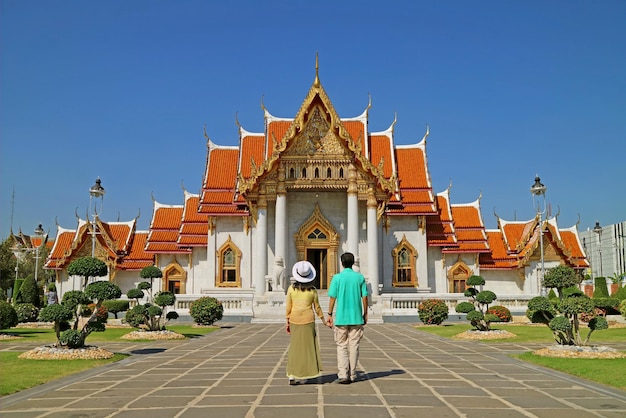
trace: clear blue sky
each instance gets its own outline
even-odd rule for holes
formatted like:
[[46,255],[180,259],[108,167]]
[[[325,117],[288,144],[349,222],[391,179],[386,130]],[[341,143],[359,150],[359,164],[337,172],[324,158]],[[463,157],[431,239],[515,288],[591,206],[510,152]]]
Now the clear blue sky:
[[152,196],[164,204],[183,204],[182,185],[193,194],[200,190],[206,155],[203,125],[214,142],[225,145],[239,144],[235,116],[247,131],[263,132],[262,99],[269,112],[280,117],[294,117],[315,77],[315,53],[319,53],[320,79],[341,117],[361,115],[372,95],[369,129],[373,132],[388,129],[397,111],[396,144],[417,143],[430,125],[427,153],[435,192],[444,191],[451,182],[451,203],[471,203],[482,193],[482,213],[488,229],[496,226],[494,211],[504,219],[531,219],[535,210],[529,189],[537,172],[548,189],[546,197],[563,228],[580,221],[579,230],[626,220],[626,2],[622,1],[289,1],[48,1],[0,0],[0,239],[8,236],[11,225],[12,194],[15,190],[13,229],[30,233],[40,222],[55,235],[55,218],[62,227],[76,228],[75,210],[84,218],[89,206],[89,189],[99,175],[106,190],[102,218],[129,221],[140,212],[139,229],[147,230],[151,218]]

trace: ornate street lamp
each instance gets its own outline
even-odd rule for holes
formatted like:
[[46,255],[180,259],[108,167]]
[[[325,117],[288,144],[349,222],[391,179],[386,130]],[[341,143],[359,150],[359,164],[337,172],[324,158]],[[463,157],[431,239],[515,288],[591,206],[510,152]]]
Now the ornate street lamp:
[[35,280],[38,284],[38,270],[39,252],[45,243],[45,238],[44,234],[45,232],[42,227],[42,224],[39,224],[37,228],[36,227],[34,231],[37,242],[33,243],[35,247]]
[[600,273],[600,277],[604,276],[603,275],[602,260],[602,243],[601,239],[603,230],[599,223],[599,221],[596,221],[596,223],[592,231],[598,235],[599,261]]
[[103,198],[106,190],[102,187],[100,178],[98,177],[96,180],[94,185],[89,189],[90,197],[90,208],[92,208],[92,214],[93,218],[92,225],[92,257],[95,257],[96,228],[96,220],[98,216],[98,212],[96,204],[96,199],[101,198],[100,211],[101,213],[103,202]]
[[540,237],[540,246],[541,268],[541,276],[539,282],[541,289],[541,296],[547,296],[547,292],[544,286],[545,269],[544,260],[543,235],[543,213],[546,211],[545,194],[547,187],[540,182],[540,177],[537,175],[535,178],[535,182],[530,189],[533,196],[543,196],[544,204],[544,208],[541,212],[539,201],[537,204],[537,214],[539,215]]

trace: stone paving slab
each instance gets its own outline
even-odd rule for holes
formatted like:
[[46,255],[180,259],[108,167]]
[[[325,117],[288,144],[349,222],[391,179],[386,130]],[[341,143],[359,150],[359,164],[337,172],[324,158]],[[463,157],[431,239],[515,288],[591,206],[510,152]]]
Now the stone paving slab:
[[[427,334],[407,324],[368,324],[362,346],[358,382],[350,385],[336,385],[336,350],[331,329],[318,327],[324,367],[322,376],[303,385],[289,386],[285,374],[289,338],[281,324],[236,324],[192,340],[138,343],[108,343],[101,346],[111,351],[134,353],[130,358],[117,363],[64,378],[0,399],[0,416],[22,418],[49,417],[164,418],[227,417],[315,418],[492,417],[544,417],[549,418],[626,417],[626,392],[590,382],[510,358],[506,355],[537,349],[539,345],[506,343],[488,344],[475,341],[454,341]],[[2,351],[24,351],[32,348],[32,344],[12,343],[0,347]],[[615,347],[626,351],[626,343]]]

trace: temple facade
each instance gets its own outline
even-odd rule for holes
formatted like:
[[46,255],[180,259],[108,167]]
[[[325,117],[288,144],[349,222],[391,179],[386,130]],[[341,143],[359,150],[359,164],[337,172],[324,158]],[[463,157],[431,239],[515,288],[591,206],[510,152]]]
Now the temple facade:
[[126,222],[106,222],[98,218],[93,221],[78,219],[75,229],[58,228],[56,240],[45,267],[55,270],[59,292],[80,289],[81,278],[67,276],[67,266],[72,259],[90,254],[95,236],[95,255],[109,265],[109,278],[126,292],[137,285],[141,268],[154,264],[163,271],[163,279],[154,287],[176,293],[180,301],[190,301],[209,294],[225,302],[226,313],[260,317],[281,309],[292,266],[298,260],[309,260],[317,269],[316,286],[324,296],[333,275],[340,270],[339,256],[346,251],[356,254],[356,266],[367,279],[375,308],[382,316],[414,307],[421,298],[440,297],[451,301],[463,298],[466,278],[479,274],[502,300],[521,301],[540,293],[542,241],[544,270],[563,263],[581,271],[589,266],[575,226],[560,229],[556,218],[509,221],[498,218],[498,229],[488,230],[484,225],[479,196],[474,202],[452,203],[452,190],[433,191],[426,150],[428,131],[413,145],[394,145],[394,120],[388,129],[371,133],[368,128],[369,104],[360,116],[340,118],[316,73],[315,79],[294,118],[276,117],[263,107],[264,129],[256,134],[239,125],[239,146],[218,146],[204,132],[207,144],[206,167],[198,193],[183,190],[180,204],[164,204],[153,199],[152,219],[148,231],[136,231],[136,219]]

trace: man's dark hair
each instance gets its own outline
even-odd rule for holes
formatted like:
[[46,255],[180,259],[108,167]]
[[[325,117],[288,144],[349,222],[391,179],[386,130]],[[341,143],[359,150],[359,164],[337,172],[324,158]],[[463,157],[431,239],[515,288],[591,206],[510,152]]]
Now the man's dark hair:
[[350,268],[353,266],[354,262],[354,256],[351,252],[346,252],[341,255],[341,262],[343,267],[346,268]]

